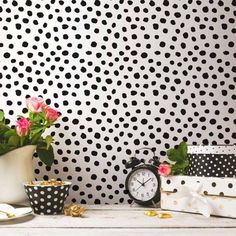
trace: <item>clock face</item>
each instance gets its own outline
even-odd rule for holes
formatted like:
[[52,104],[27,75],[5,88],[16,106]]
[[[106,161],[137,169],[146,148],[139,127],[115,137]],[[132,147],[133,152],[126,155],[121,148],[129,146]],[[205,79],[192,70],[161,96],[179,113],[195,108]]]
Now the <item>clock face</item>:
[[159,188],[158,184],[159,185],[157,177],[150,169],[144,168],[139,168],[133,172],[130,176],[129,180],[128,181],[128,187],[130,195],[135,199],[139,201],[146,202],[150,200],[155,197]]

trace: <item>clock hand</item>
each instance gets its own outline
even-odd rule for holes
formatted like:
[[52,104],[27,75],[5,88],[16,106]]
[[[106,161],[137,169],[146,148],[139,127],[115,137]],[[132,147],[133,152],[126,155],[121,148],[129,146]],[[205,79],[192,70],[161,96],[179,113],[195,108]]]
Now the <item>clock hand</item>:
[[140,185],[135,191],[136,191],[141,187],[144,185]]
[[138,182],[142,185],[144,184],[138,180],[136,181]]
[[[152,179],[150,177],[148,180],[142,183],[138,180],[137,180],[141,185],[134,191],[137,191],[140,187],[145,186],[145,182],[146,183]],[[143,180],[144,180],[144,179],[143,178]]]
[[143,183],[144,186],[148,181],[152,180],[151,179],[150,177],[148,180]]

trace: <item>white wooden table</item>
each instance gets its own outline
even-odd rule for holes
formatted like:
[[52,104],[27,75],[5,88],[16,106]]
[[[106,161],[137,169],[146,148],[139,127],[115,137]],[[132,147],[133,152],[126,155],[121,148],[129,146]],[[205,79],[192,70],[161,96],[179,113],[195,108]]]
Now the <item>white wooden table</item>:
[[90,236],[90,235],[101,236],[112,235],[110,236],[123,235],[131,236],[135,235],[162,236],[172,235],[179,236],[197,236],[210,236],[221,236],[236,235],[236,219],[219,218],[217,217],[205,218],[204,216],[191,214],[172,212],[173,218],[169,219],[159,219],[156,217],[148,217],[144,215],[144,211],[148,208],[143,208],[135,206],[121,205],[96,205],[92,206],[86,206],[87,211],[83,218],[74,218],[62,215],[52,216],[28,216],[21,219],[0,223],[0,236],[29,236],[33,235],[38,236],[50,236],[54,235],[61,236],[67,236],[74,235],[79,236],[83,235]]

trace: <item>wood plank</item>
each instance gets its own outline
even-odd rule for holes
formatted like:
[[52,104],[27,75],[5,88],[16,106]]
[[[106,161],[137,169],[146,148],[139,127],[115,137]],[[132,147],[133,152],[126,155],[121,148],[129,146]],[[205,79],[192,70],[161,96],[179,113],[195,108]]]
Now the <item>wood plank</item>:
[[122,204],[118,205],[119,204],[111,205],[106,204],[104,205],[84,205],[85,208],[91,210],[116,210],[120,211],[127,210],[127,211],[132,210],[143,211],[145,209],[156,209],[158,208],[151,207],[147,207],[135,204],[130,205],[126,204]]
[[236,220],[234,219],[221,218],[217,217],[205,218],[204,216],[198,215],[175,212],[171,212],[174,218],[168,219],[159,219],[156,217],[148,217],[144,215],[144,210],[148,208],[131,208],[128,206],[87,206],[88,210],[83,218],[75,218],[61,215],[53,216],[30,216],[20,219],[3,223],[0,223],[0,230],[7,227],[10,228],[77,228],[85,229],[90,228],[104,228],[128,229],[135,228],[139,229],[146,228],[156,228],[160,229],[177,228],[236,228]]
[[182,235],[200,236],[198,235],[205,236],[213,235],[216,236],[234,236],[236,233],[236,229],[75,229],[77,228],[69,229],[71,228],[66,229],[44,228],[20,229],[15,230],[13,229],[5,229],[4,227],[1,231],[1,235],[14,236],[51,236],[55,235],[60,236],[95,236],[93,235],[100,236],[111,236],[109,235],[118,236],[135,236],[139,235],[158,236],[184,236]]

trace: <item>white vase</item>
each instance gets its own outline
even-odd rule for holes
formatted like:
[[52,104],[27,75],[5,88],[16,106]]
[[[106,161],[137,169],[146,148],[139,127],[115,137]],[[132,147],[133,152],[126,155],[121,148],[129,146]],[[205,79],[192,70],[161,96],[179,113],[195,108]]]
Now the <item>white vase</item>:
[[33,170],[32,163],[32,158],[34,153],[36,149],[36,145],[26,145],[28,146],[21,147],[7,153],[1,156],[0,157],[0,203],[6,203],[10,204],[21,203],[26,200],[26,196],[24,188],[23,183],[29,181],[34,180]]

